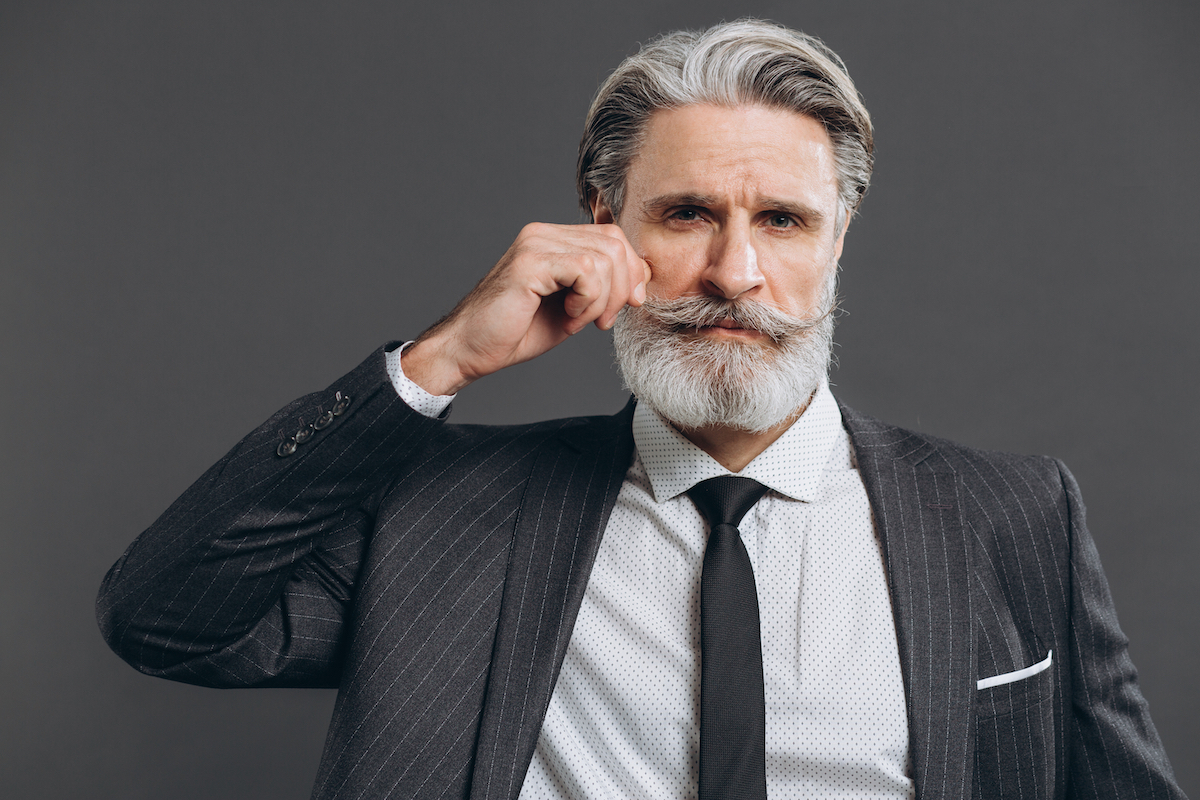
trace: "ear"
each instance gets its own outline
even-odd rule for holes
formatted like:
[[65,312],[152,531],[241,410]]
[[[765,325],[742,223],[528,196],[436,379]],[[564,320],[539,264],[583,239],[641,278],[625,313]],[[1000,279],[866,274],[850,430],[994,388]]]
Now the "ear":
[[612,224],[616,222],[615,216],[598,190],[593,189],[589,202],[589,207],[594,224]]

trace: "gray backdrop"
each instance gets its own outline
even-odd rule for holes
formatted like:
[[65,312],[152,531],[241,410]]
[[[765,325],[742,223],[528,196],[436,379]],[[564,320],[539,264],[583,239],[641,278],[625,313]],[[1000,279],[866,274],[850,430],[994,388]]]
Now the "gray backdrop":
[[[332,691],[211,691],[145,678],[124,665],[101,642],[91,603],[102,575],[132,538],[233,442],[289,399],[328,384],[386,339],[411,337],[453,305],[530,220],[577,222],[572,170],[582,117],[599,80],[623,56],[657,32],[755,13],[820,35],[845,58],[879,127],[876,181],[846,241],[836,392],[869,414],[979,446],[1062,456],[1078,477],[1147,696],[1184,788],[1200,796],[1197,573],[1198,393],[1197,256],[1198,17],[1193,3],[906,4],[763,2],[454,3],[0,2],[0,449],[2,460],[0,791],[7,797],[172,798],[306,798],[333,700]],[[591,329],[543,359],[473,387],[456,403],[458,421],[521,421],[553,415],[614,412],[623,402],[604,335]]]

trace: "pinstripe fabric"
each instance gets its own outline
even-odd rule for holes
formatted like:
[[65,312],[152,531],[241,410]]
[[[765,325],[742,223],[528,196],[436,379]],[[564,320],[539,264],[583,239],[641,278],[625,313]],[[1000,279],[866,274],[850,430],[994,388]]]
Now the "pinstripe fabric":
[[307,396],[284,408],[244,439],[185,492],[123,555],[107,575],[97,604],[102,631],[116,652],[146,673],[202,685],[237,686],[337,686],[343,623],[371,520],[371,495],[388,479],[388,467],[416,447],[438,424],[412,412],[378,380],[369,362],[343,378],[335,387],[352,397],[351,413],[339,416],[291,459],[275,455],[281,441],[333,405],[334,389]]
[[576,617],[606,521],[614,505],[632,454],[630,431],[632,405],[613,428],[568,436],[541,454],[531,476],[513,546],[513,556],[497,640],[473,784],[472,798],[516,798],[532,756]]
[[[1073,479],[1061,464],[1050,459],[979,451],[887,426],[842,407],[885,550],[905,682],[918,798],[1182,798],[1140,693],[1093,542],[1084,524],[1082,503]],[[1052,668],[1025,679],[977,691],[976,680],[1022,669],[1043,660],[1053,650]]]
[[[632,455],[631,406],[618,417],[507,428],[441,425],[409,410],[390,387],[380,352],[324,392],[294,402],[249,436],[208,472],[134,543],[106,577],[97,606],[102,629],[115,651],[146,673],[210,686],[337,686],[340,690],[313,797],[515,797],[528,765],[600,537]],[[355,399],[349,412],[285,459],[275,449],[305,419],[312,421],[339,390]]]
[[[113,650],[145,673],[210,686],[338,686],[339,694],[313,796],[317,798],[516,798],[532,754],[601,536],[632,455],[630,409],[612,418],[564,420],[519,427],[454,426],[416,414],[394,395],[380,351],[327,390],[295,401],[238,444],[130,547],[105,578],[97,605],[101,627]],[[918,798],[1180,798],[1135,680],[1073,480],[1056,461],[975,451],[894,428],[842,409],[885,548],[905,683]],[[278,443],[331,406],[336,390],[354,399],[348,411],[286,458],[275,455]],[[1052,668],[1022,680],[978,690],[975,681],[1041,662],[1053,650]]]

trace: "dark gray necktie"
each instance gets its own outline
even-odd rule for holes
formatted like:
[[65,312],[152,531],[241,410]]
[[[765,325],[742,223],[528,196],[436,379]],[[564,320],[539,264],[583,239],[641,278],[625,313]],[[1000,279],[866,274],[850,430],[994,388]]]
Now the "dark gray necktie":
[[701,687],[699,799],[704,800],[765,800],[765,708],[759,613],[753,569],[736,525],[768,489],[752,479],[735,476],[723,476],[700,482],[687,492],[709,522],[711,528],[704,556],[701,589]]

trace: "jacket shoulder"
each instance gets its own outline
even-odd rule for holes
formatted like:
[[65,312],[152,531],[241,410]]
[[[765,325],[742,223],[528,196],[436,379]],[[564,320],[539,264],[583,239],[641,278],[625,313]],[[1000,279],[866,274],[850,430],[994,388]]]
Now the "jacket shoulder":
[[440,446],[487,447],[535,446],[551,439],[560,439],[569,446],[586,447],[589,443],[610,437],[631,436],[632,400],[615,415],[568,417],[527,423],[498,425],[463,423],[445,423],[433,438]]
[[1069,474],[1061,462],[1051,456],[1022,454],[980,448],[886,423],[839,403],[845,427],[850,434],[858,459],[882,458],[902,461],[937,471],[954,473],[965,481],[994,479],[1010,473],[1017,473],[1050,481],[1060,486]]

